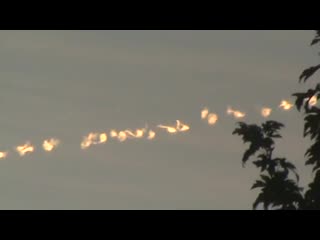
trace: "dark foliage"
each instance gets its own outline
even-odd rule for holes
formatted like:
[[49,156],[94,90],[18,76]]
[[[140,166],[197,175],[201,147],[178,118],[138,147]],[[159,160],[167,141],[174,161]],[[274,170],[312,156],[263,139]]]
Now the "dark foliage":
[[[278,131],[285,126],[281,123],[274,121],[267,121],[260,126],[253,124],[249,125],[242,122],[239,123],[239,127],[235,129],[233,133],[242,136],[243,143],[250,143],[249,147],[245,152],[242,161],[244,165],[248,161],[250,157],[257,157],[252,163],[261,171],[260,179],[257,180],[252,187],[252,189],[259,188],[260,192],[253,205],[254,210],[259,204],[263,205],[264,209],[297,209],[300,205],[303,199],[303,197],[301,193],[302,189],[298,187],[297,183],[299,179],[295,166],[284,158],[273,158],[272,154],[273,154],[275,142],[274,141],[275,138],[282,138]],[[289,177],[290,172],[297,176],[294,180]]]
[[[312,144],[307,150],[305,154],[306,160],[305,164],[313,166],[314,179],[308,186],[308,188],[304,194],[301,187],[298,186],[299,177],[296,171],[295,166],[284,158],[275,158],[272,156],[275,146],[274,138],[282,138],[278,131],[285,125],[275,121],[267,121],[260,126],[253,124],[249,125],[242,122],[239,123],[239,127],[235,129],[233,133],[242,136],[243,143],[249,143],[249,147],[245,152],[242,159],[243,166],[252,157],[256,158],[252,163],[260,170],[261,174],[259,179],[253,184],[252,189],[259,188],[260,192],[253,205],[254,210],[261,203],[264,209],[280,209],[284,210],[313,209],[320,210],[320,109],[315,106],[311,106],[309,101],[313,96],[320,97],[320,83],[318,83],[315,88],[308,89],[308,92],[296,93],[292,94],[296,99],[295,104],[298,111],[305,115],[304,120],[304,132],[303,137],[308,137],[312,140]],[[303,71],[299,78],[299,82],[305,82],[311,77],[315,75],[320,68],[320,64],[309,68]],[[315,45],[320,43],[320,30],[316,30],[316,37],[312,40],[311,45]],[[295,178],[291,178],[290,172],[294,174]]]
[[[292,95],[296,97],[296,107],[300,112],[303,105],[305,111],[301,112],[305,115],[304,120],[304,137],[308,137],[312,140],[312,144],[307,150],[305,154],[306,160],[305,164],[313,166],[314,177],[313,181],[308,185],[308,188],[305,194],[305,202],[303,208],[306,209],[320,209],[320,109],[315,106],[310,107],[307,100],[306,102],[304,99],[310,99],[310,97],[315,96],[320,97],[320,83],[318,83],[315,88],[309,90],[305,93],[296,93]],[[317,72],[320,68],[320,65],[305,70],[300,77],[304,74],[306,81],[310,76],[315,76]],[[311,45],[320,44],[320,30],[316,30],[316,37],[312,40]]]

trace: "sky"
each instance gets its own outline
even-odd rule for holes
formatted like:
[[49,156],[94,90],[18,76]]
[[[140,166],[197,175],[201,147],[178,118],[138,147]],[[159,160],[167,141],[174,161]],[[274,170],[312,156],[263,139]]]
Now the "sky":
[[[302,138],[303,116],[294,109],[286,112],[277,108],[282,99],[294,100],[289,96],[296,91],[304,90],[306,86],[298,84],[298,77],[305,67],[318,63],[319,57],[310,43],[314,35],[314,31],[233,31],[192,31],[0,31],[0,126],[1,130],[0,151],[9,151],[8,156],[0,161],[0,209],[251,209],[258,192],[249,190],[260,173],[249,164],[243,169],[241,159],[246,147],[239,136],[232,136],[237,120],[226,114],[227,106],[246,112],[245,122],[259,124],[266,120],[260,114],[261,106],[274,109],[268,119],[284,122],[286,128],[282,131],[283,139],[278,140],[276,152],[281,157],[286,157],[297,165],[303,187],[311,178],[311,168],[304,166],[304,152],[310,142]],[[153,140],[141,139],[131,139],[121,142],[111,138],[104,144],[92,146],[85,150],[80,148],[80,141],[90,132],[108,132],[112,129],[141,128],[147,125],[157,133]],[[190,126],[191,130],[171,135],[155,126],[159,124],[174,125],[177,118]],[[200,111],[206,106],[220,117],[215,125],[210,126],[200,118]],[[52,137],[59,138],[60,144],[51,152],[45,152],[41,147],[43,140]],[[34,152],[21,156],[15,151],[15,147],[29,141],[35,146]],[[309,86],[316,83],[310,80]]]

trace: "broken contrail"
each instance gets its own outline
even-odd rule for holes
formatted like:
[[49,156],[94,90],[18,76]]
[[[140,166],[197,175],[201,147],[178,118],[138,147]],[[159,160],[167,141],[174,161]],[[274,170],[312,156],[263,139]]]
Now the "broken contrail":
[[[145,127],[133,129],[126,128],[121,130],[111,129],[108,134],[107,132],[90,132],[81,139],[80,148],[84,150],[95,145],[108,143],[109,139],[113,139],[119,142],[124,142],[133,139],[140,139],[151,140],[155,139],[157,135],[155,129],[151,129],[146,125]],[[189,131],[191,129],[190,125],[185,123],[180,120],[176,120],[174,125],[170,125],[158,124],[156,127],[165,131],[170,134],[176,134]],[[201,110],[200,114],[201,120],[212,126],[221,120],[217,113],[212,112],[206,107]],[[26,143],[14,147],[14,150],[22,157],[28,154],[31,154],[35,152],[35,146],[29,141],[24,142]],[[57,138],[47,138],[42,143],[42,149],[46,152],[52,152],[61,145],[61,141]],[[245,112],[231,108],[233,107],[228,106],[226,112],[228,115],[232,116],[236,119],[240,119],[247,116]],[[277,108],[287,111],[291,110],[294,105],[287,100],[282,100]],[[263,107],[260,112],[261,116],[266,118],[271,115],[272,111],[271,107]],[[315,106],[319,100],[316,95],[304,100],[307,100],[309,106]],[[0,159],[4,159],[8,157],[10,151],[0,151]]]

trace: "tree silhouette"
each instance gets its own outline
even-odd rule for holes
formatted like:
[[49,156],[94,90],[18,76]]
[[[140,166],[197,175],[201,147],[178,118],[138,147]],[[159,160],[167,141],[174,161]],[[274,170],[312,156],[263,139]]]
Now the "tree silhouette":
[[[237,128],[231,133],[241,136],[244,143],[249,143],[249,147],[245,152],[242,159],[243,167],[250,158],[254,157],[257,159],[251,162],[261,171],[260,177],[253,185],[251,189],[259,188],[260,192],[253,205],[254,210],[262,203],[264,209],[299,210],[306,209],[311,210],[320,209],[320,109],[310,105],[309,101],[314,95],[318,99],[320,95],[320,83],[318,83],[314,89],[310,89],[306,92],[292,94],[296,99],[295,103],[297,110],[304,115],[304,132],[303,137],[310,137],[313,143],[307,150],[305,154],[306,160],[305,165],[313,165],[314,180],[308,185],[308,189],[303,194],[303,188],[298,186],[299,180],[299,176],[296,171],[296,166],[284,158],[274,157],[273,152],[275,148],[275,138],[281,138],[279,131],[285,125],[275,121],[267,121],[259,126],[255,124],[247,124],[243,122],[239,122]],[[299,77],[299,81],[304,83],[316,73],[320,68],[320,64],[305,69]],[[320,30],[316,30],[316,37],[312,40],[311,45],[320,44]]]

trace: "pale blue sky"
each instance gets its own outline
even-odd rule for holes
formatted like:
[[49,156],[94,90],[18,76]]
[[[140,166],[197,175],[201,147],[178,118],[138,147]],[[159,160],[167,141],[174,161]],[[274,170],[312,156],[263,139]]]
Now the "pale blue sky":
[[[296,163],[298,167],[304,167],[303,155],[308,142],[302,139],[302,116],[294,110],[290,112],[282,112],[276,108],[282,98],[287,98],[295,91],[304,88],[297,83],[299,74],[305,67],[316,63],[319,59],[315,50],[309,46],[314,33],[310,31],[0,31],[0,91],[1,127],[0,148],[10,150],[8,158],[0,162],[0,209],[250,209],[257,193],[249,190],[258,173],[253,167],[241,168],[241,158],[245,148],[239,137],[231,135],[236,122],[224,113],[228,104],[247,112],[246,121],[251,123],[262,122],[258,109],[263,105],[275,108],[271,118],[285,123],[284,140],[280,140],[278,152]],[[173,123],[177,118],[191,125],[191,132],[172,136],[158,129],[155,141],[140,140],[121,143],[111,140],[107,144],[93,147],[85,151],[80,149],[81,137],[90,131],[107,131],[113,128],[133,128],[161,124]],[[216,126],[210,127],[200,120],[200,111],[205,105],[220,116]],[[36,147],[36,152],[21,158],[11,148],[29,139]],[[58,137],[62,142],[55,152],[46,153],[41,150],[41,142],[48,137]],[[307,169],[300,172],[304,184],[311,175]]]

